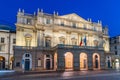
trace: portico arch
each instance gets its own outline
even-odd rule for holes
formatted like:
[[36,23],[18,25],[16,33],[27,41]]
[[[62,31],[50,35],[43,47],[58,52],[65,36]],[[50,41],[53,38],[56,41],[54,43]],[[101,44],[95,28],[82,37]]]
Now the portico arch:
[[106,64],[107,68],[111,68],[111,57],[110,56],[106,56]]
[[26,53],[23,55],[22,62],[22,69],[28,71],[32,69],[32,55],[30,53]]
[[85,53],[80,53],[80,70],[87,70],[88,68],[88,67],[87,54]]
[[94,53],[93,56],[93,68],[94,70],[99,69],[100,69],[100,55],[98,53]]
[[71,52],[67,52],[64,54],[65,58],[65,69],[73,69],[73,54]]
[[0,56],[0,70],[6,69],[5,68],[5,58],[2,56]]

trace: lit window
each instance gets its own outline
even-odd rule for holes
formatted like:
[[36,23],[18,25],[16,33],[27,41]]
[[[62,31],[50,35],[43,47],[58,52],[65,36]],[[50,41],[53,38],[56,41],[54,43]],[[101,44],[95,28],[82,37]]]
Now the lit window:
[[30,47],[31,45],[31,38],[26,38],[26,46]]
[[27,19],[27,24],[31,24],[31,19]]

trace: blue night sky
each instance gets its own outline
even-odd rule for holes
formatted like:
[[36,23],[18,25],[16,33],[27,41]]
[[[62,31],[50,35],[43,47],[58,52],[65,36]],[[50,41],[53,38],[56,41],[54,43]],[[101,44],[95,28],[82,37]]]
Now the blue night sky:
[[107,25],[108,25],[110,37],[111,36],[119,35],[120,33],[119,31],[120,27],[120,0],[1,0],[0,3],[0,21],[5,21],[14,24],[16,21],[16,15],[19,8],[21,8],[25,10],[25,12],[34,14],[34,11],[37,11],[38,8],[42,8],[44,12],[49,13],[53,13],[53,11],[58,11],[60,15],[72,13],[75,13],[82,17],[86,19],[88,18],[92,18],[92,21],[97,22],[99,20],[101,20],[104,26]]

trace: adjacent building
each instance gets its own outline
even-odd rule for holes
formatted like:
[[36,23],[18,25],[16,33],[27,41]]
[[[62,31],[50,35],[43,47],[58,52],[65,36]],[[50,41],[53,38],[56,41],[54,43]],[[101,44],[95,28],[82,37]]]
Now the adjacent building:
[[113,56],[113,61],[112,59],[113,67],[114,68],[119,69],[120,67],[120,36],[119,35],[117,36],[111,37],[110,40],[110,51],[112,52]]
[[13,47],[16,43],[16,37],[15,30],[11,30],[10,27],[11,26],[6,25],[2,25],[1,23],[0,28],[0,70],[11,69],[13,69],[13,59],[14,61],[13,54]]
[[14,48],[14,58],[15,56],[14,65],[15,63],[14,69],[22,71],[23,70],[92,70],[97,70],[110,68],[112,66],[111,61],[111,56],[109,52],[109,41],[108,28],[102,26],[102,22],[100,21],[96,22],[92,22],[92,20],[90,19],[86,20],[74,13],[69,14],[65,15],[59,15],[56,11],[52,14],[45,13],[41,10],[38,9],[38,10],[37,14],[29,14],[24,12],[24,9],[22,12],[20,9],[17,15],[16,30],[16,45]]

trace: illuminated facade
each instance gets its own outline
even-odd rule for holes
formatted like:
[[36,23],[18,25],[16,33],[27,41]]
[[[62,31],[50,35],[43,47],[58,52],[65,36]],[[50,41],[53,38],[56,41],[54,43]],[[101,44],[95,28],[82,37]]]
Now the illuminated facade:
[[19,10],[19,11],[17,15],[17,19],[16,28],[17,26],[16,33],[16,45],[14,49],[15,55],[15,69],[18,70],[50,70],[48,69],[57,70],[85,70],[92,69],[96,70],[100,69],[104,69],[111,66],[111,60],[109,59],[110,62],[106,61],[106,57],[105,54],[109,54],[109,41],[108,30],[105,26],[103,29],[101,21],[98,21],[98,23],[95,23],[91,21],[91,19],[86,20],[82,18],[78,15],[74,13],[66,15],[62,15],[62,16],[57,13],[50,14],[44,13],[42,9],[40,12],[39,8],[37,14],[26,14],[23,9],[23,11]]
[[7,25],[0,25],[0,70],[11,69],[13,69],[13,62],[14,58],[13,60],[13,55],[14,51],[13,53],[13,47],[16,43],[16,36],[15,31],[13,31],[9,30]]
[[119,35],[117,36],[111,37],[110,40],[110,51],[113,53],[111,54],[115,56],[112,57],[112,64],[114,69],[120,69],[120,48],[119,50],[120,46],[120,43],[119,45],[120,41],[120,36]]

